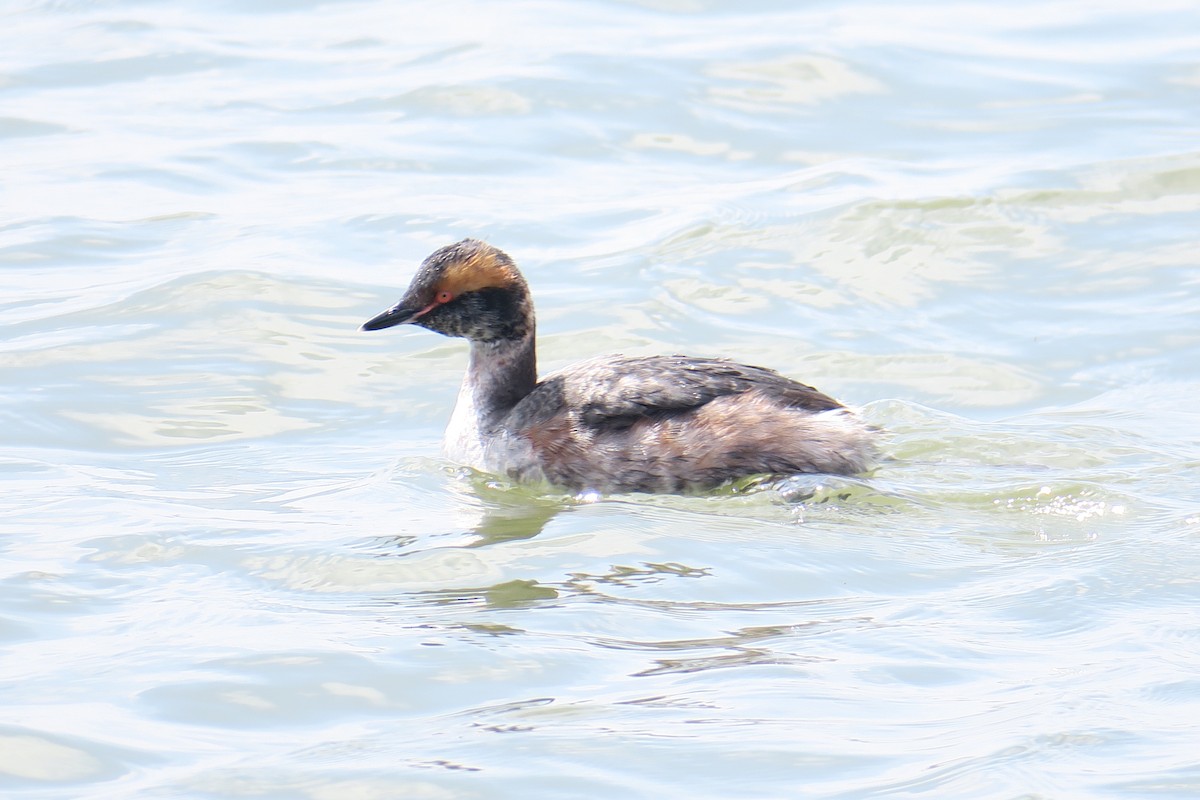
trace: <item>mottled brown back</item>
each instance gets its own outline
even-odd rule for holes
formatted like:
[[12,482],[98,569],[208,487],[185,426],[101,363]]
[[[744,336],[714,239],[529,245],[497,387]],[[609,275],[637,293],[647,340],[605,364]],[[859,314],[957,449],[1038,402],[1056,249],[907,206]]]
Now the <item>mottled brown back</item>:
[[752,475],[815,472],[850,474],[866,470],[874,453],[871,432],[830,397],[770,370],[721,360],[670,356],[597,358],[549,377],[515,407],[503,424],[529,440],[546,479],[577,490],[622,491],[683,491],[710,488],[729,480]]

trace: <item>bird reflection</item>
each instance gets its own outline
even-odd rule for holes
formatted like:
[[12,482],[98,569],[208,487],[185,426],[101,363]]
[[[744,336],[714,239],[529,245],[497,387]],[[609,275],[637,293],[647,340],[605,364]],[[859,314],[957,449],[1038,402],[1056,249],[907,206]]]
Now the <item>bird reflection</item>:
[[460,470],[447,486],[452,502],[451,523],[445,530],[429,535],[407,533],[371,537],[372,548],[381,556],[405,555],[426,550],[432,545],[465,548],[481,548],[506,542],[532,539],[540,534],[551,520],[561,513],[590,500],[562,494],[540,494],[530,489],[500,481],[470,470]]

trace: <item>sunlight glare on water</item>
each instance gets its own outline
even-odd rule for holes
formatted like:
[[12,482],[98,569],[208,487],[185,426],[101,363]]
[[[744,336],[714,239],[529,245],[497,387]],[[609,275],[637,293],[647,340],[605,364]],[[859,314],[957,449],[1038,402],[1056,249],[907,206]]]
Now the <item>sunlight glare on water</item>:
[[[1200,256],[1200,12],[1193,1],[1005,3],[718,3],[688,0],[415,4],[286,0],[249,4],[23,0],[0,9],[0,274],[2,281],[0,488],[0,794],[29,798],[1016,797],[1192,798],[1200,794],[1200,608]],[[690,497],[567,495],[468,472],[439,458],[439,441],[465,365],[465,345],[412,328],[365,334],[357,326],[393,302],[427,252],[468,235],[490,240],[520,262],[536,296],[543,371],[600,353],[691,353],[771,366],[854,405],[887,435],[887,459],[866,477],[793,477]]]

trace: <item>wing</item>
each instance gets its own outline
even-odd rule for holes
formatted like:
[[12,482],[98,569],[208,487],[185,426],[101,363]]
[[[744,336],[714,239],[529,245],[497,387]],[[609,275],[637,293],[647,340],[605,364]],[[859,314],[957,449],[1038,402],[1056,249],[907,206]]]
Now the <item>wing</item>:
[[839,408],[841,404],[811,387],[787,378],[772,370],[716,359],[676,356],[604,357],[585,362],[550,376],[514,409],[531,422],[555,407],[570,409],[573,417],[584,426],[621,428],[632,424],[640,418],[670,416],[699,408],[719,397],[740,394],[754,390],[777,402],[781,407],[801,409],[814,412]]

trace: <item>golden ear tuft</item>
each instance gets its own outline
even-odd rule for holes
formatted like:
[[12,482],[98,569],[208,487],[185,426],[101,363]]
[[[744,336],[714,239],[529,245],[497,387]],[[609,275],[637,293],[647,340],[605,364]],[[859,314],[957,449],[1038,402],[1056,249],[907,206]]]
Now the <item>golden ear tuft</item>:
[[440,291],[449,291],[455,298],[468,292],[491,288],[514,288],[523,282],[507,256],[489,245],[466,254],[463,258],[451,263],[446,267],[437,285]]

